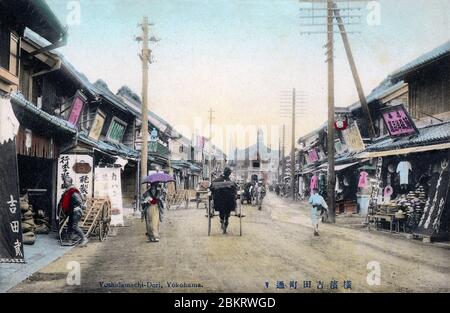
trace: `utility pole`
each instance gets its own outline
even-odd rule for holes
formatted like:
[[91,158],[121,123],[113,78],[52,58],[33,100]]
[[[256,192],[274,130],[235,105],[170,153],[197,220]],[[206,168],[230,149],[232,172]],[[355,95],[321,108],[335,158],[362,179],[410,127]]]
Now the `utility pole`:
[[371,139],[374,139],[376,136],[370,112],[360,79],[355,62],[353,56],[343,20],[340,14],[340,12],[336,4],[334,4],[333,9],[334,13],[341,35],[348,60],[354,80],[356,86],[362,109],[366,118],[369,135]]
[[285,150],[285,124],[283,124],[283,136],[282,153],[282,181],[284,184],[285,175],[286,171],[286,167]]
[[295,140],[296,142],[295,135],[295,127],[296,105],[296,90],[294,87],[292,94],[292,131],[291,138],[292,136],[291,149],[291,185],[292,199],[295,200],[295,167],[296,163],[295,154]]
[[142,138],[141,149],[141,180],[148,174],[148,169],[147,165],[148,159],[148,74],[149,66],[150,62],[151,52],[149,48],[149,27],[148,18],[144,17],[141,25],[143,33],[142,37],[138,38],[138,41],[142,41],[142,53],[140,56],[142,63],[142,115],[141,134]]
[[[335,100],[334,95],[334,31],[333,17],[335,14],[340,32],[343,36],[344,41],[347,39],[346,34],[351,32],[345,32],[344,25],[356,25],[361,24],[361,15],[353,13],[363,9],[353,5],[359,2],[365,2],[368,0],[299,0],[300,3],[309,4],[308,8],[299,9],[307,14],[299,17],[303,20],[311,20],[300,25],[310,28],[300,33],[309,35],[314,34],[323,34],[322,28],[324,24],[327,26],[327,43],[325,46],[327,50],[328,78],[328,120],[327,127],[328,131],[327,136],[328,170],[327,195],[327,200],[329,208],[329,222],[335,223],[335,183],[336,179],[335,174],[335,162],[334,139],[335,131],[334,127],[335,113],[334,104]],[[347,8],[342,10],[347,12],[346,21],[341,18],[338,11],[335,2],[347,3]],[[363,93],[361,93],[362,97],[361,103],[364,109],[365,99]],[[348,57],[350,50],[347,44],[346,51]],[[356,70],[353,75],[359,79]]]
[[328,161],[328,170],[327,193],[329,212],[329,218],[331,223],[335,223],[335,164],[334,137],[335,133],[334,128],[335,115],[334,110],[335,101],[334,94],[334,41],[333,43],[334,37],[333,17],[334,1],[332,0],[327,0],[327,53],[328,75],[328,130],[327,139]]
[[213,114],[214,112],[211,107],[209,110],[209,150],[209,167],[208,165],[209,178],[210,184],[212,181],[212,140],[212,128]]

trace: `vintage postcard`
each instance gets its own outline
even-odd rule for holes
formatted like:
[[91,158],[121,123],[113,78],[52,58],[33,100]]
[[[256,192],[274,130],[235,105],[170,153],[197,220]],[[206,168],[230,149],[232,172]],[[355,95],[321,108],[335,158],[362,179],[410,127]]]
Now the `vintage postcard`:
[[197,310],[280,309],[284,301],[277,296],[319,293],[449,293],[450,285],[450,0],[10,0],[0,0],[0,293],[169,293],[172,308]]

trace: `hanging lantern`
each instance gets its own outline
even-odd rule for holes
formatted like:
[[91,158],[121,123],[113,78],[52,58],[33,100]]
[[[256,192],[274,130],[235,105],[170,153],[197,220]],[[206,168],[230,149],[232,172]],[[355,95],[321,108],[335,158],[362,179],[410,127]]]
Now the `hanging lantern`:
[[345,130],[348,126],[348,119],[346,115],[342,115],[337,117],[335,123],[334,122],[335,129],[340,131]]

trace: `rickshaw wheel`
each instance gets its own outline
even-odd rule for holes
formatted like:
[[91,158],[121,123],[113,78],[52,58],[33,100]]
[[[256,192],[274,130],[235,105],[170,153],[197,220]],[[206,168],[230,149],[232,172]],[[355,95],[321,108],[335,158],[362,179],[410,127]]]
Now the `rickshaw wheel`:
[[106,238],[109,232],[110,226],[111,216],[110,207],[108,202],[105,202],[102,208],[102,213],[100,221],[98,223],[97,229],[98,233],[99,241],[103,242]]

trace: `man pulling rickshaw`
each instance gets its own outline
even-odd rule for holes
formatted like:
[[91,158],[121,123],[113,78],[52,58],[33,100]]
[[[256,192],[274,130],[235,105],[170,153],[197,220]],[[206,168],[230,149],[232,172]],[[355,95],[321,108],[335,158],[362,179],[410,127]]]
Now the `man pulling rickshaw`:
[[236,210],[236,203],[237,187],[236,183],[231,180],[230,176],[232,172],[230,168],[226,167],[222,175],[211,183],[210,190],[212,194],[212,198],[214,205],[215,210],[219,211],[221,226],[224,235],[225,234],[229,223],[230,212]]

